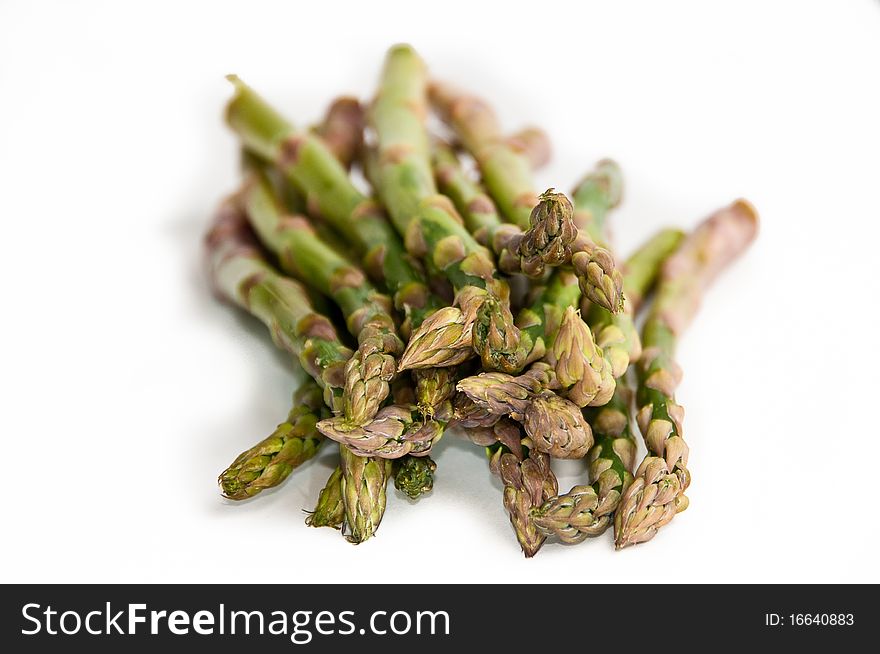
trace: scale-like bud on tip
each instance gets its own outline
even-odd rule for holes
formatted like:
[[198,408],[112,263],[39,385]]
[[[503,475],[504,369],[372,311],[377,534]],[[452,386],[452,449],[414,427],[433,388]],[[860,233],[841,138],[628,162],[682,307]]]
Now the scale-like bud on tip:
[[289,413],[287,421],[279,425],[273,433],[258,444],[239,455],[236,459],[217,479],[223,494],[227,499],[242,500],[254,496],[263,490],[280,484],[297,467],[314,456],[324,440],[316,428],[317,420],[328,413],[324,406],[321,388],[310,381],[294,394],[294,406]]
[[419,454],[427,454],[435,442],[442,436],[444,430],[443,425],[431,419],[422,420],[416,407],[411,406],[391,405],[381,409],[372,421],[364,425],[353,425],[340,416],[320,421],[316,428],[325,436],[346,446],[362,456],[372,456],[391,459],[398,458],[410,453]]
[[526,557],[531,557],[535,555],[545,540],[544,535],[539,532],[530,515],[533,509],[540,506],[548,499],[556,495],[558,491],[557,480],[550,467],[547,455],[532,450],[524,460],[512,453],[498,450],[502,452],[494,466],[504,485],[503,500],[518,540]]
[[516,242],[516,253],[520,258],[521,271],[531,277],[540,277],[544,272],[546,266],[558,266],[568,261],[571,257],[571,245],[579,232],[573,220],[573,207],[568,198],[562,193],[555,193],[553,189],[549,189],[539,197],[539,202],[532,210],[530,217],[530,228]]
[[534,398],[528,405],[525,411],[523,422],[526,432],[531,440],[535,449],[554,458],[567,459],[581,459],[593,444],[593,436],[591,428],[585,420],[579,407],[550,391],[545,391]]
[[521,333],[514,323],[514,318],[507,303],[500,301],[489,295],[482,303],[476,313],[476,317],[473,327],[473,349],[481,357],[484,367],[505,372],[516,372],[522,368],[530,349],[521,337]]
[[345,518],[345,509],[343,500],[341,483],[342,477],[341,467],[337,466],[321,491],[315,508],[306,519],[306,525],[314,527],[329,527],[335,529],[341,529]]
[[624,493],[615,515],[615,542],[617,549],[647,541],[654,537],[658,530],[670,521],[679,510],[678,498],[682,496],[684,489],[681,477],[670,470],[665,461],[659,457],[647,457],[636,471],[634,481]]
[[557,537],[562,543],[573,544],[579,543],[587,538],[602,535],[610,523],[610,515],[598,515],[599,498],[593,486],[580,485],[574,487],[564,495],[551,498],[541,506],[531,512],[532,519],[539,531],[548,537]]
[[614,314],[623,310],[624,301],[623,288],[623,279],[620,271],[615,268],[613,258],[609,252],[603,248],[594,246],[588,250],[576,251],[571,258],[571,263],[579,279],[581,290],[588,299]]
[[395,461],[393,466],[395,487],[410,498],[414,500],[433,489],[434,473],[437,464],[429,457],[419,457],[407,456]]
[[473,355],[473,324],[466,324],[463,312],[457,307],[445,307],[430,315],[412,335],[406,348],[398,362],[398,371],[410,369],[454,366],[464,362]]
[[548,362],[554,367],[559,385],[565,390],[565,396],[580,407],[588,406],[601,406],[609,401],[615,389],[615,383],[611,365],[605,360],[603,351],[595,344],[591,331],[574,308],[568,307],[564,315],[554,343],[547,357]]

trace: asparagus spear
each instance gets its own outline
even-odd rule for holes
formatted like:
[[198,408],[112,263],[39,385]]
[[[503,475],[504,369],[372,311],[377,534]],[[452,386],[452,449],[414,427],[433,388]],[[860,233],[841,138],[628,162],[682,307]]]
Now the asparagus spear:
[[739,200],[709,216],[685,239],[678,250],[663,265],[656,299],[643,330],[644,353],[638,368],[638,422],[648,450],[648,455],[639,466],[633,482],[623,495],[615,519],[615,542],[618,549],[649,540],[679,512],[688,507],[684,493],[690,482],[690,474],[687,469],[688,447],[682,437],[683,408],[675,402],[674,392],[682,374],[673,357],[677,340],[696,313],[701,297],[718,274],[746,249],[756,235],[758,218],[755,210],[746,200]]
[[337,303],[344,315],[350,332],[358,339],[359,349],[345,367],[344,420],[340,428],[362,426],[373,418],[390,392],[390,383],[396,372],[395,358],[403,351],[403,343],[396,332],[390,300],[370,284],[363,272],[321,241],[304,218],[285,216],[266,176],[255,171],[244,191],[243,200],[250,221],[261,240],[277,254],[284,270],[307,282]]
[[322,389],[315,383],[310,381],[303,384],[293,395],[293,407],[289,413],[287,421],[279,425],[271,435],[239,455],[234,461],[218,478],[224,497],[236,500],[247,499],[267,488],[273,487],[284,481],[294,469],[313,457],[323,443],[324,438],[316,429],[316,421],[330,414],[323,402]]
[[571,217],[572,211],[570,201],[563,195],[549,192],[541,196],[530,216],[530,230],[526,232],[516,225],[503,222],[490,198],[465,173],[452,149],[444,143],[435,143],[432,151],[434,167],[437,183],[441,191],[453,201],[467,228],[479,243],[490,248],[496,255],[501,270],[508,274],[522,273],[532,277],[539,277],[544,273],[546,266],[557,266],[571,258],[570,245],[576,235]]
[[[498,119],[489,105],[480,98],[462,92],[448,85],[434,82],[430,88],[431,102],[445,120],[450,123],[465,147],[472,155],[480,168],[484,183],[506,219],[523,230],[529,229],[531,209],[538,203],[531,177],[530,161],[503,136]],[[589,299],[615,313],[622,309],[622,278],[609,252],[595,243],[585,234],[579,234],[571,246],[571,263],[581,281],[582,291]]]
[[[221,205],[206,240],[212,277],[217,292],[224,298],[246,310],[267,325],[277,346],[298,358],[304,370],[322,387],[325,404],[337,413],[342,410],[342,388],[344,381],[344,366],[353,353],[340,342],[331,321],[313,310],[305,290],[299,283],[281,276],[264,260],[237,197],[230,198]],[[375,480],[374,468],[385,470],[387,461],[380,459],[355,457],[347,447],[340,445],[342,458],[348,457],[349,465],[342,465],[343,489],[348,482],[347,492],[342,494],[352,533],[361,541],[370,537],[379,523],[385,506],[384,483],[379,490],[376,483],[362,484],[363,479]]]
[[341,529],[345,519],[345,505],[342,492],[342,480],[343,474],[341,466],[336,466],[325,485],[320,492],[316,506],[306,519],[306,524],[315,527],[330,527],[336,529]]
[[407,319],[401,326],[401,333],[405,336],[422,322],[426,316],[441,306],[430,293],[419,265],[406,253],[400,239],[375,202],[367,198],[354,186],[345,169],[319,137],[297,129],[288,122],[254,91],[235,76],[228,76],[235,87],[235,94],[227,107],[226,120],[247,148],[261,157],[276,164],[288,178],[308,195],[319,214],[339,232],[349,238],[356,252],[363,257],[363,268],[375,279],[384,282],[394,300],[394,306],[405,314]]
[[499,277],[489,252],[472,238],[449,200],[437,193],[430,165],[427,133],[424,123],[426,109],[424,64],[412,48],[402,45],[391,48],[387,56],[378,92],[368,117],[376,135],[375,177],[378,192],[399,232],[404,235],[407,249],[413,256],[426,259],[430,269],[447,277],[457,292],[456,306],[436,312],[414,332],[399,363],[400,369],[457,365],[469,357],[471,347],[481,356],[485,365],[492,368],[515,369],[521,365],[521,343],[509,306],[509,288]]

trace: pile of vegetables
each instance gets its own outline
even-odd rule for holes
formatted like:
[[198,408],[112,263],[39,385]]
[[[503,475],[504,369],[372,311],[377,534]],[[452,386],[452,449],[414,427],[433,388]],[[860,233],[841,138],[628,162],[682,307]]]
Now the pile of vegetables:
[[[676,345],[713,278],[750,245],[757,231],[757,213],[742,199],[714,212],[687,235],[678,229],[663,229],[626,258],[616,256],[608,237],[608,216],[621,200],[622,173],[615,161],[601,160],[569,194],[536,189],[532,172],[549,159],[549,140],[539,128],[506,135],[491,107],[478,97],[428,77],[426,66],[411,46],[399,45],[389,50],[375,96],[366,108],[350,97],[334,101],[321,124],[308,130],[295,126],[240,79],[230,76],[235,89],[225,117],[242,144],[242,186],[220,204],[206,239],[213,284],[220,295],[266,324],[276,345],[296,359],[311,380],[294,393],[291,412],[272,434],[238,456],[218,479],[225,498],[244,500],[280,483],[324,447],[338,447],[339,460],[307,519],[307,524],[337,528],[354,544],[371,538],[384,516],[389,482],[414,501],[432,489],[440,440],[448,430],[486,450],[490,469],[503,483],[503,504],[524,554],[532,557],[548,538],[574,544],[612,529],[617,548],[647,541],[687,506],[689,448],[683,437],[683,410],[674,395],[682,374],[674,359]],[[588,479],[561,494],[549,460],[587,458]],[[449,129],[445,135],[430,134],[426,121],[432,110]],[[373,190],[365,194],[352,176],[353,168],[362,173]],[[648,454],[638,462],[637,432],[643,437]]]

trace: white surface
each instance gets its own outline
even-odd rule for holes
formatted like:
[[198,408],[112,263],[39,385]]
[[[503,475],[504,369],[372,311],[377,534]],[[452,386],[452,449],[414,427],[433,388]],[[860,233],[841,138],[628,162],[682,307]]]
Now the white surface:
[[[0,6],[0,170],[3,223],[2,424],[5,493],[0,508],[0,581],[388,581],[386,570],[408,568],[415,581],[879,581],[876,548],[877,332],[880,141],[880,5],[876,2],[476,3],[447,0],[440,5],[410,2],[190,3],[3,2]],[[492,101],[510,130],[534,121],[550,130],[557,152],[538,182],[566,189],[600,156],[615,156],[626,172],[626,201],[613,218],[620,248],[628,250],[663,224],[689,225],[740,194],[754,201],[764,220],[757,245],[714,288],[679,351],[686,375],[680,390],[692,452],[691,508],[649,544],[615,554],[607,537],[576,547],[546,546],[534,561],[523,561],[479,450],[449,437],[439,447],[436,491],[415,506],[393,494],[378,538],[355,548],[329,530],[307,529],[302,519],[331,467],[332,447],[281,488],[240,506],[222,501],[213,480],[234,455],[268,432],[287,413],[293,368],[272,348],[261,327],[211,298],[199,265],[200,238],[214,204],[236,183],[236,143],[220,122],[228,72],[237,72],[302,124],[315,119],[335,93],[372,94],[385,48],[400,39],[416,44],[436,75],[473,87]],[[561,484],[571,485],[580,469],[569,464]]]

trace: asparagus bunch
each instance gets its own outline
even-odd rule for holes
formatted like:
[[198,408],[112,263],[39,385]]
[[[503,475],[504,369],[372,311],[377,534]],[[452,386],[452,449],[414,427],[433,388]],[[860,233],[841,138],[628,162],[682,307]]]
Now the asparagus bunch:
[[[416,499],[433,490],[439,439],[452,426],[488,452],[490,469],[502,479],[504,506],[524,554],[532,557],[549,536],[571,544],[603,533],[613,523],[617,547],[647,540],[686,503],[688,449],[681,437],[681,413],[673,395],[680,373],[673,360],[674,347],[710,280],[754,237],[755,213],[743,200],[713,216],[685,239],[679,230],[663,230],[627,260],[615,261],[608,243],[607,215],[622,199],[622,175],[618,164],[605,158],[577,184],[570,198],[551,189],[539,194],[531,173],[550,157],[547,135],[534,127],[506,137],[493,110],[481,99],[429,80],[425,64],[410,46],[395,46],[389,50],[374,99],[366,108],[349,96],[333,102],[316,128],[298,129],[238,78],[225,116],[243,148],[246,174],[242,189],[222,204],[207,240],[213,281],[220,295],[265,322],[276,344],[296,358],[312,380],[296,392],[290,413],[272,434],[238,456],[219,477],[221,492],[230,499],[246,499],[281,483],[328,439],[338,442],[339,459],[305,522],[339,529],[350,542],[360,543],[374,536],[386,509],[389,480],[404,498]],[[589,479],[561,496],[549,462],[554,458],[586,459]],[[432,107],[457,137],[453,145],[428,132],[427,117]],[[649,455],[633,474],[636,452],[632,412],[632,396]],[[659,275],[659,290],[640,339],[635,316]],[[466,168],[461,149],[473,156],[480,177]],[[364,192],[350,173],[363,172],[372,189]],[[357,345],[354,351],[342,342],[340,333]]]

